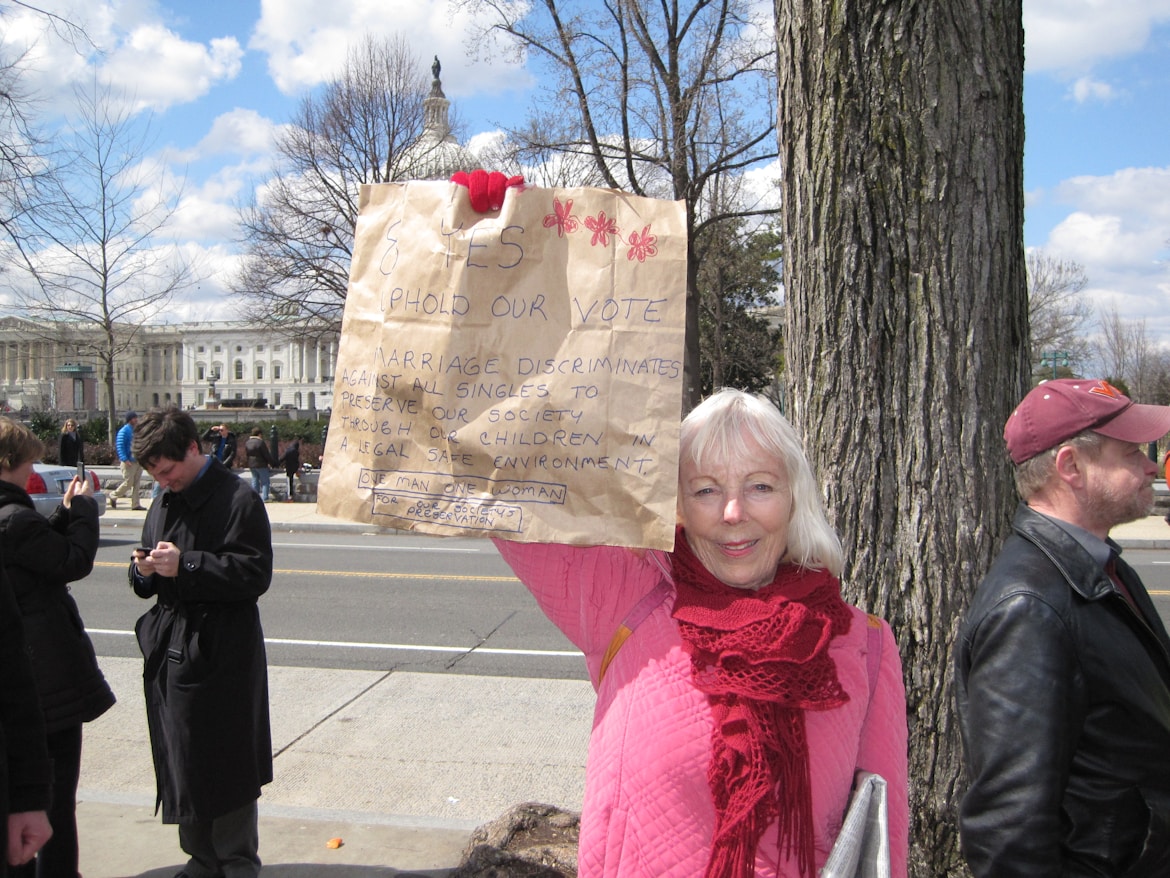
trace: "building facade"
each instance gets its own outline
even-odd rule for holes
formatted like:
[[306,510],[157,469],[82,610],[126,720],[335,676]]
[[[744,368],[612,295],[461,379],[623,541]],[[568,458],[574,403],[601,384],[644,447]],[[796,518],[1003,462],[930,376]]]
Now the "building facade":
[[[285,336],[242,322],[221,321],[123,328],[115,345],[113,410],[117,412],[175,405],[187,409],[243,406],[316,411],[331,409],[338,336],[335,331],[296,325]],[[7,317],[0,320],[0,407],[12,412],[47,411],[86,415],[111,408],[105,380],[106,363],[95,351],[105,349],[99,328]]]

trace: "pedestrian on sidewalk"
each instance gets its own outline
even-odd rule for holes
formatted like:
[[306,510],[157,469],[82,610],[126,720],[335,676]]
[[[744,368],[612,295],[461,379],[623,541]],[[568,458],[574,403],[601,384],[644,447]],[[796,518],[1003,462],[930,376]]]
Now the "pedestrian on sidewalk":
[[132,510],[140,511],[144,509],[139,500],[139,492],[142,469],[133,452],[133,443],[134,431],[138,421],[138,414],[131,409],[125,413],[125,422],[116,435],[115,448],[121,469],[122,481],[118,488],[108,497],[111,508],[117,509],[117,499],[129,496]]
[[[1169,446],[1163,456],[1162,464],[1164,476],[1168,486],[1170,486],[1170,448]],[[1163,517],[1167,524],[1170,524],[1170,511]]]
[[271,469],[274,465],[270,451],[263,437],[262,429],[257,426],[252,429],[250,437],[246,440],[245,445],[246,464],[251,473],[251,483],[253,488],[260,496],[263,501],[267,502],[270,497],[270,489]]
[[287,502],[295,502],[296,487],[295,480],[300,474],[299,440],[295,439],[284,449],[280,457],[280,462],[283,466],[285,471],[288,485],[288,495]]
[[955,649],[956,704],[969,784],[959,809],[960,845],[975,878],[1060,878],[1064,876],[1170,876],[1170,638],[1138,574],[1120,556],[1120,547],[1108,536],[1115,526],[1150,515],[1157,467],[1145,447],[1170,431],[1170,407],[1136,404],[1105,380],[1062,379],[1045,382],[1027,393],[1008,420],[1003,434],[1021,499],[1007,541],[977,589],[960,627]]
[[142,534],[142,549],[134,552],[128,579],[137,595],[157,602],[137,623],[136,632],[145,663],[144,680],[146,708],[157,783],[156,808],[162,807],[162,822],[178,824],[179,844],[190,860],[176,878],[254,878],[260,871],[257,800],[263,785],[272,781],[273,769],[265,647],[257,601],[271,583],[273,560],[270,523],[260,496],[219,461],[201,451],[199,431],[190,415],[174,407],[145,415],[133,441],[136,456],[165,490],[148,512]]
[[98,512],[91,480],[74,477],[57,508],[48,519],[38,512],[24,487],[35,463],[44,455],[44,445],[26,426],[0,417],[0,544],[4,570],[15,594],[25,626],[25,634],[44,717],[48,751],[53,763],[53,792],[48,814],[53,835],[31,862],[10,872],[20,878],[78,878],[79,849],[76,816],[76,796],[80,773],[83,724],[103,715],[116,700],[102,673],[69,585],[91,574],[99,542]]
[[59,465],[69,467],[75,467],[84,460],[84,443],[79,431],[77,421],[69,417],[64,423],[59,437],[58,460]]

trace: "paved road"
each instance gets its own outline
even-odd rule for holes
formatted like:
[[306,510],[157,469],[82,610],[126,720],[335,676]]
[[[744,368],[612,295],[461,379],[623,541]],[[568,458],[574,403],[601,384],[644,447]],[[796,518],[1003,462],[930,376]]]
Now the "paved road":
[[[435,559],[413,552],[340,550],[343,545],[408,545],[411,539],[385,534],[374,537],[308,532],[289,534],[285,522],[275,522],[278,567],[306,573],[283,573],[262,606],[269,638],[297,619],[312,632],[330,615],[319,611],[322,600],[351,608],[330,621],[344,661],[335,661],[328,644],[271,644],[272,655],[286,649],[300,658],[269,664],[276,778],[261,798],[261,850],[267,878],[378,878],[408,871],[438,876],[457,865],[471,830],[523,801],[539,801],[578,811],[583,789],[585,755],[594,698],[590,683],[557,672],[542,678],[523,673],[523,661],[563,668],[584,662],[558,642],[548,656],[476,655],[507,636],[523,640],[523,613],[489,605],[483,589],[496,597],[522,587],[490,579],[499,571],[486,569],[491,555],[445,553],[443,563],[453,565],[455,580],[436,581]],[[87,726],[79,803],[83,874],[88,878],[171,878],[183,863],[172,826],[162,826],[152,812],[154,785],[141,691],[141,662],[128,629],[147,604],[127,593],[124,562],[142,523],[119,511],[104,520],[99,570],[75,589],[101,655],[100,661],[120,701],[109,713]],[[404,594],[416,604],[435,603],[435,619],[458,618],[440,658],[418,647],[438,638],[433,629],[398,618],[396,636],[367,649],[351,646],[368,639],[367,625],[380,632]],[[457,610],[442,610],[438,587],[466,589]],[[398,574],[397,567],[414,567],[411,576],[431,579],[427,586],[373,573]],[[450,671],[475,666],[475,673],[433,672],[433,663],[463,655]],[[334,567],[343,586],[322,587],[321,571]],[[383,649],[391,639],[403,640],[410,650]],[[332,836],[346,840],[338,851],[324,847]],[[502,662],[500,674],[476,662]],[[360,654],[381,655],[371,668]],[[362,600],[355,582],[373,595]],[[107,629],[94,624],[95,616],[108,621]]]
[[[261,611],[272,664],[379,670],[408,670],[557,678],[586,680],[582,656],[545,617],[487,540],[446,540],[401,534],[281,534],[274,537],[275,571],[272,589],[261,599]],[[126,563],[136,536],[106,527],[93,574],[73,589],[99,653],[127,657],[138,656],[132,636],[133,621],[150,606],[126,588]]]

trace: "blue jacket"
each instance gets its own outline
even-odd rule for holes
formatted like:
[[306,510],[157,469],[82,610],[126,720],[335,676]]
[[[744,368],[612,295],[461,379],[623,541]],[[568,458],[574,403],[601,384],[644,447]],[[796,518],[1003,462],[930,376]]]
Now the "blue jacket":
[[117,455],[120,461],[125,462],[133,461],[135,459],[132,452],[133,424],[127,423],[121,427],[116,435],[116,441],[115,445]]

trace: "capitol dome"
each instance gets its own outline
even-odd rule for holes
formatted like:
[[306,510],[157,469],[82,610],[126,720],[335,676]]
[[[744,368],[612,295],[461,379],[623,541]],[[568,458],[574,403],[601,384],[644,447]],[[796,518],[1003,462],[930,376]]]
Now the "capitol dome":
[[443,93],[440,77],[441,64],[436,56],[432,65],[433,80],[430,94],[424,101],[424,127],[422,135],[403,155],[403,179],[434,180],[448,180],[456,172],[480,169],[482,165],[475,154],[461,145],[451,133],[449,119],[450,102]]

